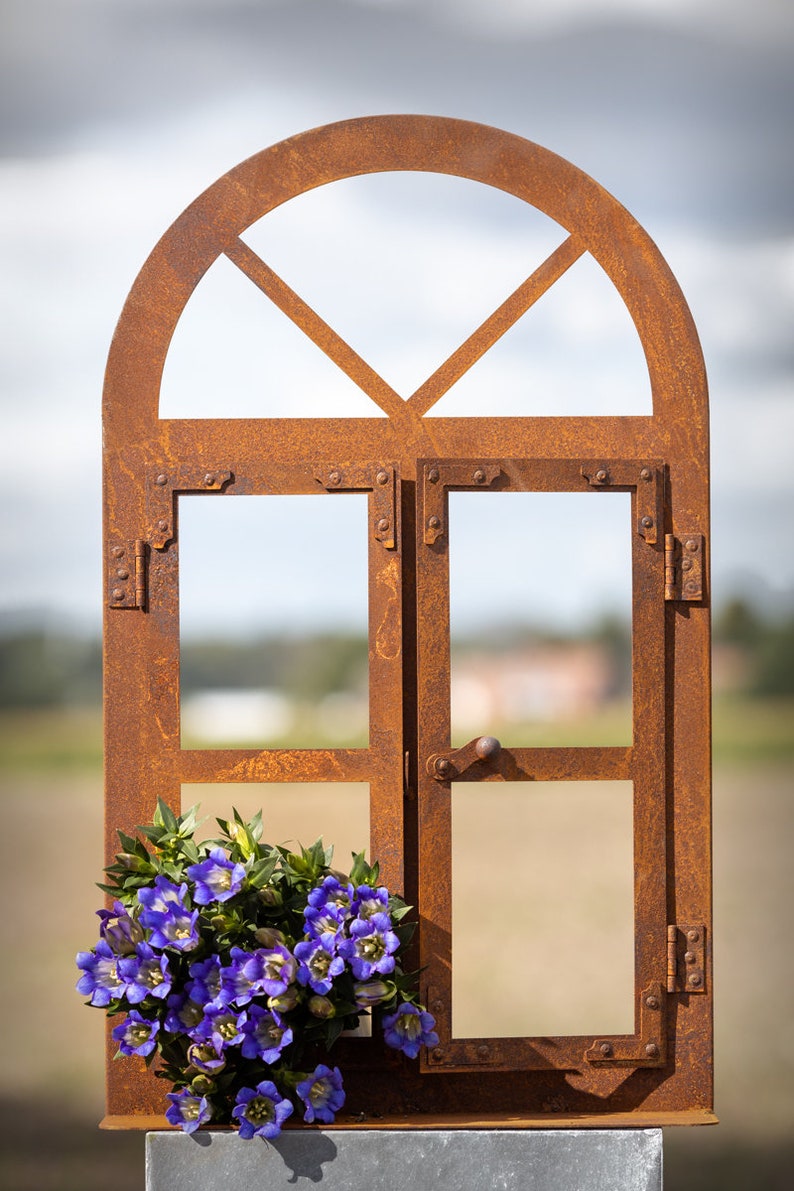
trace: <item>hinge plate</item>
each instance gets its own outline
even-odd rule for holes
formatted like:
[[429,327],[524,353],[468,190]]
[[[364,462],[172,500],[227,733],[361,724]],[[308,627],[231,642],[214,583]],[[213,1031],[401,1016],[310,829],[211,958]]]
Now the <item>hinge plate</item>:
[[142,538],[133,541],[113,540],[107,543],[106,559],[107,603],[112,608],[122,608],[145,609],[147,601],[147,569],[148,545]]
[[704,549],[705,545],[703,534],[688,533],[679,538],[673,534],[665,534],[665,601],[700,601],[703,597]]
[[668,926],[668,961],[667,992],[696,994],[705,992],[705,925],[701,923],[689,924],[672,924]]

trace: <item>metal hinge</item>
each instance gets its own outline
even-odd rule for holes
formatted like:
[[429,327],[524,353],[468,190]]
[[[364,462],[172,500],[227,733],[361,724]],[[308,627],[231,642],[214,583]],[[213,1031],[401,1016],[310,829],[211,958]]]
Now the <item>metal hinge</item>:
[[148,570],[147,566],[148,544],[144,539],[137,539],[129,542],[113,541],[109,543],[106,564],[108,591],[108,605],[114,608],[146,609],[148,593]]
[[685,534],[681,540],[673,534],[665,534],[665,601],[697,601],[703,599],[703,572],[704,538],[702,534]]
[[705,924],[670,924],[668,931],[667,993],[700,993],[705,991]]

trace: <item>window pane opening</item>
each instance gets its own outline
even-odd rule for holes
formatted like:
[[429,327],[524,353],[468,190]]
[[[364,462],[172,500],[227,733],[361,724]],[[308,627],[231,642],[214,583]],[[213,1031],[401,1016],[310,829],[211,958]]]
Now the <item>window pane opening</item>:
[[452,797],[452,1028],[454,1037],[547,1037],[589,1034],[634,1033],[634,955],[632,781],[567,782],[454,783]]
[[615,745],[632,743],[631,668],[631,610],[632,604],[630,502],[629,493],[450,492],[449,497],[450,548],[451,719],[453,747],[459,747],[477,735],[495,735],[503,744],[517,747]]
[[296,850],[301,845],[308,847],[321,837],[326,848],[334,847],[333,866],[344,872],[350,871],[352,853],[365,852],[369,855],[369,783],[183,783],[181,797],[182,811],[199,803],[201,824],[197,833],[199,840],[217,835],[217,818],[230,819],[235,807],[247,823],[261,809],[263,824],[262,841]]
[[365,747],[368,743],[368,698],[367,499],[364,493],[326,495],[179,497],[180,606],[180,689],[182,746],[192,748],[243,747]]

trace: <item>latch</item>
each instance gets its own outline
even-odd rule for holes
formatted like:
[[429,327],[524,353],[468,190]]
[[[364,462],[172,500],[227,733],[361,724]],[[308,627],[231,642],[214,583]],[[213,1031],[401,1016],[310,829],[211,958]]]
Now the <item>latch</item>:
[[672,924],[668,926],[668,938],[667,989],[668,993],[701,993],[705,991],[705,924]]
[[461,489],[489,488],[501,474],[501,465],[488,462],[458,460],[425,463],[423,469],[424,509],[424,543],[432,546],[446,531],[446,493],[450,488]]
[[704,537],[700,534],[686,534],[680,539],[673,534],[665,534],[665,601],[697,601],[703,599],[703,575]]
[[375,539],[386,549],[395,550],[398,539],[398,509],[396,497],[397,485],[396,481],[397,475],[396,466],[389,464],[380,464],[376,466],[323,466],[317,468],[316,481],[328,491],[368,491],[372,493],[371,506],[372,531]]
[[439,781],[453,781],[473,765],[480,763],[486,764],[494,760],[499,756],[502,746],[497,738],[489,736],[484,736],[473,739],[460,748],[446,753],[433,754],[427,759],[426,768],[428,775]]

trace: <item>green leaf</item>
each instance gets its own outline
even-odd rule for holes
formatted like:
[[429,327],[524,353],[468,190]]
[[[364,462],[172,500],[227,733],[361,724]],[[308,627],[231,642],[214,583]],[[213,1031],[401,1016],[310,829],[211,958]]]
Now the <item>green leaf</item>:
[[162,798],[158,797],[157,804],[157,808],[154,818],[154,822],[158,822],[158,817],[163,826],[165,826],[169,832],[178,832],[179,828],[176,816],[167,803]]

